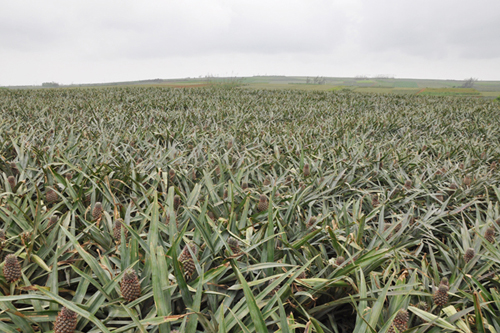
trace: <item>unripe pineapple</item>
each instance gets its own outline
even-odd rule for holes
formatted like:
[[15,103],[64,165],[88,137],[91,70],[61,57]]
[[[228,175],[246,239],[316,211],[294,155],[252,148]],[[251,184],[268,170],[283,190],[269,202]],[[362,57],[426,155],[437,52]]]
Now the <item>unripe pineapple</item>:
[[[168,226],[171,220],[171,219],[176,217],[175,214],[175,212],[170,212],[166,214],[166,217],[165,224]],[[180,220],[176,219],[176,224],[178,228],[179,226],[179,221]]]
[[176,210],[177,211],[180,206],[181,202],[181,199],[179,195],[175,195],[174,198],[174,210]]
[[490,227],[486,230],[485,234],[485,238],[488,242],[493,243],[495,242],[495,229],[493,227]]
[[465,176],[463,180],[463,184],[468,187],[469,186],[471,185],[472,180],[469,176]]
[[345,261],[345,258],[342,256],[340,256],[336,258],[335,263],[338,266],[342,265]]
[[411,189],[412,185],[412,181],[410,180],[406,180],[405,183],[405,185],[404,185],[407,190]]
[[241,251],[239,242],[236,238],[232,237],[229,237],[227,241],[228,245],[233,253],[234,254],[239,254]]
[[2,229],[0,229],[0,242],[2,242],[6,240],[5,231]]
[[7,179],[11,188],[12,191],[15,187],[17,183],[16,178],[13,176],[9,176],[8,179]]
[[190,252],[189,251],[188,246],[190,247],[192,252],[196,255],[196,246],[197,245],[193,244],[188,245],[186,244],[178,258],[178,261],[181,263],[184,270],[185,275],[189,278],[192,276],[196,269],[194,261]]
[[196,170],[194,168],[191,173],[191,177],[192,181],[195,181],[197,178]]
[[468,248],[470,249],[467,249],[464,255],[465,264],[466,263],[467,263],[474,258],[475,254],[475,250],[472,248]]
[[306,163],[303,168],[303,173],[304,177],[308,177],[310,174],[310,167],[308,163]]
[[226,189],[224,189],[223,195],[223,199],[226,200],[228,196],[228,190]]
[[131,269],[124,273],[121,283],[121,292],[123,297],[126,301],[130,302],[138,298],[141,294],[141,290],[140,283],[135,270]]
[[267,200],[267,198],[263,193],[261,196],[260,194],[259,202],[257,206],[257,210],[260,212],[266,211],[268,208],[269,204]]
[[433,297],[434,303],[438,306],[444,306],[448,301],[448,290],[449,290],[448,286],[444,284],[440,284],[439,288],[438,289],[434,294]]
[[271,182],[269,177],[266,177],[263,183],[264,186],[269,186]]
[[299,190],[304,190],[305,188],[305,183],[303,182],[299,182]]
[[426,311],[428,310],[428,304],[424,301],[420,301],[417,305],[416,307],[421,310]]
[[58,197],[56,191],[52,188],[48,188],[47,192],[46,193],[46,199],[47,203],[51,203],[57,201]]
[[248,187],[248,183],[246,182],[242,182],[241,188],[243,189],[241,190],[246,190]]
[[495,222],[496,224],[500,226],[500,218],[498,218]]
[[307,223],[306,225],[309,229],[311,227],[316,223],[317,219],[315,216],[312,216]]
[[124,229],[124,235],[126,240],[128,234],[128,230],[127,229],[123,227],[123,219],[120,218],[116,220],[113,227],[113,235],[116,241],[120,242],[121,240],[121,230]]
[[10,165],[13,175],[18,175],[19,173],[18,167],[17,166],[15,162],[11,162]]
[[286,186],[290,186],[292,181],[292,178],[289,174],[286,178],[285,184]]
[[372,198],[372,206],[375,207],[379,206],[380,204],[379,200],[377,195],[373,195]]
[[65,307],[63,307],[56,318],[54,326],[54,333],[73,333],[76,328],[77,322],[77,313]]
[[436,199],[441,202],[445,201],[444,200],[444,198],[443,194],[439,193],[436,195]]
[[69,172],[65,174],[65,177],[67,181],[70,181],[72,179],[73,175],[73,173],[71,172]]
[[101,218],[102,216],[103,208],[101,202],[96,202],[94,208],[92,212],[92,216],[94,220],[97,220]]
[[403,332],[408,329],[408,325],[409,315],[407,311],[402,309],[400,310],[399,310],[393,322],[388,331],[388,333],[394,333],[396,332],[395,328],[396,328],[398,332]]
[[458,189],[458,185],[455,183],[451,183],[449,187],[452,191],[454,191]]
[[50,228],[58,222],[59,218],[57,215],[52,215],[49,220],[48,227],[49,228]]
[[170,180],[173,180],[175,178],[175,174],[176,174],[174,169],[170,169],[169,172]]
[[444,285],[449,286],[449,282],[448,278],[444,277],[443,277],[440,282],[440,285]]
[[11,283],[16,281],[21,278],[21,266],[15,254],[10,254],[5,257],[5,258],[3,270],[3,273],[7,282]]

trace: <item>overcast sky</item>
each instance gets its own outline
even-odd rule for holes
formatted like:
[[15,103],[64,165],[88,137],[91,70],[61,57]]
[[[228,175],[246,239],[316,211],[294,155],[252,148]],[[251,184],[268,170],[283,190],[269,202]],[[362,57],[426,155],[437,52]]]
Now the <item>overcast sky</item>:
[[397,77],[455,79],[474,77],[484,80],[500,80],[500,0],[421,0],[417,1],[399,0],[216,0],[108,1],[0,0],[0,85],[40,84],[52,80],[64,84],[163,78],[198,77],[207,75],[228,76],[279,75],[322,76],[341,77],[363,75],[372,76],[383,74]]

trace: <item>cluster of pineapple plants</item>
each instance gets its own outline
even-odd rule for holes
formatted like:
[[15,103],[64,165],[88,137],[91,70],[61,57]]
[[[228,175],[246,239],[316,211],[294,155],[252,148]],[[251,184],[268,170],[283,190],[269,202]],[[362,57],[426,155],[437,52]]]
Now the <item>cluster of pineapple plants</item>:
[[472,98],[359,94],[346,91],[327,92],[271,91],[213,88],[173,89],[169,88],[120,88],[27,90],[1,90],[0,95],[0,268],[0,331],[5,332],[300,332],[500,332],[500,249],[499,242],[500,222],[500,104]]

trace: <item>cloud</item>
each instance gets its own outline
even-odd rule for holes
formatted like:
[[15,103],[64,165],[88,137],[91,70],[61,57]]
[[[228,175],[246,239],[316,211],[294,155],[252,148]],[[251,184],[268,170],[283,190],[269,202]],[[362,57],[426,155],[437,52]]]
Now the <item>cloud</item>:
[[498,36],[500,4],[497,0],[480,0],[473,2],[444,0],[412,2],[396,0],[375,1],[367,0],[225,0],[143,1],[119,0],[78,2],[57,0],[37,1],[20,1],[3,2],[0,14],[0,56],[1,84],[8,82],[37,82],[49,80],[76,82],[127,79],[233,73],[248,75],[261,73],[315,75],[331,76],[386,73],[395,75],[434,77],[438,75],[459,78],[469,76],[500,78],[500,41]]
[[398,51],[405,54],[433,59],[441,59],[455,55],[462,57],[479,59],[500,57],[500,41],[498,33],[500,29],[500,2],[482,0],[473,2],[444,0],[440,1],[425,0],[416,2],[385,0],[387,1],[369,2],[363,7],[362,20],[363,31],[359,36],[359,44],[364,46],[368,52],[391,52]]

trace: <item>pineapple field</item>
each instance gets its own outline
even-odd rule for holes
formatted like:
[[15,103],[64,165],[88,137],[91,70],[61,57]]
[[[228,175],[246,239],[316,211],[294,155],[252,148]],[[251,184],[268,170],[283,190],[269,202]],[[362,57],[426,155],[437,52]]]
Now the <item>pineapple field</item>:
[[366,94],[343,90],[329,92],[249,89],[219,86],[190,88],[136,87],[0,90],[0,294],[0,331],[11,333],[56,332],[159,333],[182,332],[379,333],[396,332],[500,332],[500,103],[469,97],[382,94]]

